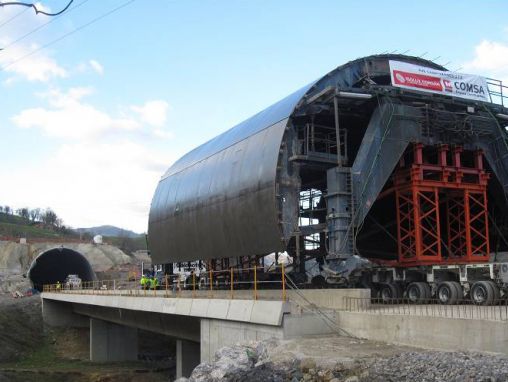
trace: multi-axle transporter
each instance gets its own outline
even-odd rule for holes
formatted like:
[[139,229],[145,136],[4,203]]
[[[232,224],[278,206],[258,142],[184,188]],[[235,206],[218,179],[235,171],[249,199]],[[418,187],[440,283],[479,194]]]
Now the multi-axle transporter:
[[508,147],[506,127],[508,123],[508,90],[500,81],[447,71],[444,67],[421,58],[398,55],[377,55],[358,59],[343,65],[192,151],[173,164],[160,180],[151,205],[148,237],[153,263],[165,264],[166,272],[172,272],[173,265],[195,262],[209,270],[234,269],[244,278],[252,277],[248,270],[258,266],[268,254],[286,252],[293,260],[291,279],[301,285],[342,287],[367,286],[385,300],[403,297],[415,302],[436,298],[450,304],[466,297],[479,304],[489,304],[508,295],[508,263],[503,262],[507,244]]

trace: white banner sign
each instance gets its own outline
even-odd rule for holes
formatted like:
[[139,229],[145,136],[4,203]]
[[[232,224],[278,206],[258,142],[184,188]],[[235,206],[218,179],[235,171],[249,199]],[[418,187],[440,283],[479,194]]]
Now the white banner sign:
[[398,61],[389,60],[392,86],[413,90],[417,90],[434,93],[442,94],[474,100],[481,101],[490,102],[486,78],[479,76],[439,70]]

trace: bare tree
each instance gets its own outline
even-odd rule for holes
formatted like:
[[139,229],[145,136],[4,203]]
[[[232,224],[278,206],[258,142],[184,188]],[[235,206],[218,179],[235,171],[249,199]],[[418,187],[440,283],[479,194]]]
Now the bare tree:
[[41,216],[41,212],[40,208],[34,208],[36,209],[31,209],[29,212],[30,217],[32,222],[40,221]]
[[52,210],[49,208],[47,208],[42,215],[42,219],[43,223],[49,226],[56,226],[56,221],[57,223],[58,218],[57,214]]
[[7,214],[12,214],[12,210],[11,207],[6,205],[5,207],[4,205],[4,212]]
[[29,209],[25,207],[16,210],[17,215],[27,220],[29,220]]

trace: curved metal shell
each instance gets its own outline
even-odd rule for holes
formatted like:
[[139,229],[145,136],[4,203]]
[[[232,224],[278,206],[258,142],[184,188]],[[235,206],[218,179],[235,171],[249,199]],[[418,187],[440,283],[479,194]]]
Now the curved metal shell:
[[149,218],[148,238],[153,262],[157,264],[261,254],[284,250],[287,242],[297,226],[299,178],[298,172],[288,160],[292,132],[290,118],[295,110],[307,97],[320,91],[328,86],[351,87],[368,73],[376,70],[387,74],[388,59],[398,59],[438,66],[425,60],[395,55],[383,55],[359,59],[339,67],[315,82],[304,87],[275,104],[188,153],[169,168],[160,181],[153,198]]
[[[284,229],[279,218],[282,207],[277,196],[277,166],[283,137],[289,118],[295,107],[310,86],[310,84],[277,103],[185,155],[168,170],[159,183],[152,202],[149,220],[149,243],[154,263],[162,263],[269,253],[275,250],[283,250],[288,229]],[[296,221],[284,223],[293,227]]]

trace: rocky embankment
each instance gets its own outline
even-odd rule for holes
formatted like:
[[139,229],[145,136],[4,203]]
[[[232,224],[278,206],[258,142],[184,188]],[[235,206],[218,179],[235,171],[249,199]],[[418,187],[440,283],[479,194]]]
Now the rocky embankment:
[[356,340],[343,337],[324,337],[320,338],[292,340],[288,341],[269,340],[219,349],[215,355],[215,361],[211,363],[202,363],[195,368],[190,378],[181,378],[177,382],[253,382],[257,381],[276,382],[386,382],[390,381],[397,382],[500,382],[508,381],[508,358],[501,356],[473,353],[428,351],[367,341]]
[[43,342],[43,327],[41,311],[41,299],[37,296],[14,299],[9,296],[0,296],[0,362],[11,361],[17,359],[27,354]]

